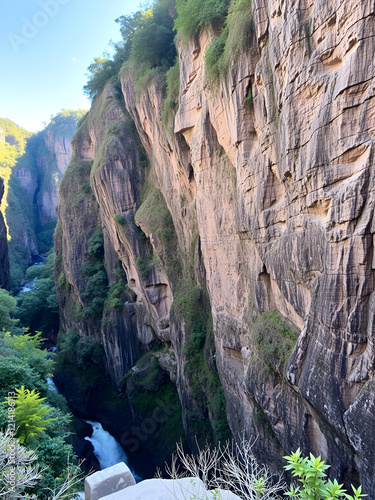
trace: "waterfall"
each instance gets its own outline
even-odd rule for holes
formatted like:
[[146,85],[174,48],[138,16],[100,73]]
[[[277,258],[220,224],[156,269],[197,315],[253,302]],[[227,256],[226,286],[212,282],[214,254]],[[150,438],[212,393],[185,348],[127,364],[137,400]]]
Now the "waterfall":
[[60,393],[53,380],[49,377],[46,380],[46,381],[48,385],[49,390],[58,394],[60,394]]
[[120,445],[116,440],[109,432],[105,431],[100,423],[87,420],[86,422],[91,425],[93,429],[93,433],[91,437],[85,437],[84,439],[91,442],[94,449],[94,453],[98,460],[102,470],[118,463],[123,462],[128,465],[128,460],[126,455]]

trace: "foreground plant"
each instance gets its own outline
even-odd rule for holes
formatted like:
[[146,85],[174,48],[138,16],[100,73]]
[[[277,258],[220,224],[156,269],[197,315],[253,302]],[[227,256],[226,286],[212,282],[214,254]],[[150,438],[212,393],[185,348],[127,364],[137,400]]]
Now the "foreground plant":
[[[214,490],[209,494],[214,498],[220,499],[220,489],[229,490],[240,497],[249,500],[275,500],[280,498],[277,493],[285,490],[286,484],[278,477],[275,482],[275,477],[266,466],[258,464],[252,451],[252,443],[243,438],[240,443],[232,446],[228,442],[224,447],[220,444],[212,449],[209,443],[202,449],[197,445],[199,452],[195,455],[185,453],[181,444],[178,444],[176,453],[172,458],[171,467],[166,466],[167,473],[173,479],[191,476],[200,478],[204,484],[207,490]],[[183,470],[179,470],[178,461],[182,464]]]
[[327,476],[325,472],[330,466],[325,464],[320,457],[316,457],[311,454],[309,458],[302,458],[300,448],[289,456],[284,457],[288,463],[284,468],[291,471],[293,476],[298,478],[303,486],[291,486],[289,490],[286,494],[294,499],[313,500],[334,500],[338,499],[357,500],[367,495],[363,494],[360,485],[356,490],[352,485],[353,495],[347,494],[343,488],[343,484],[339,484],[336,479],[333,481],[325,479]]
[[[293,476],[299,479],[301,486],[291,485],[287,491],[287,484],[277,477],[265,466],[258,463],[252,451],[253,444],[243,438],[240,443],[230,447],[228,442],[223,448],[220,444],[213,448],[208,444],[201,450],[197,443],[198,453],[195,455],[185,453],[181,444],[177,445],[177,452],[172,458],[171,466],[166,465],[166,471],[172,479],[177,479],[192,476],[191,482],[194,486],[195,477],[201,480],[208,491],[202,496],[192,495],[189,500],[221,500],[221,493],[225,490],[229,490],[244,500],[280,500],[286,496],[301,500],[359,500],[367,495],[363,494],[361,486],[356,489],[352,486],[353,494],[348,494],[337,480],[332,481],[328,479],[325,472],[330,466],[325,464],[320,457],[314,457],[311,453],[308,458],[302,457],[300,449],[290,455],[284,457],[288,463],[284,469],[292,472]],[[161,477],[160,469],[157,475]]]
[[[14,500],[19,499],[26,500],[37,500],[37,496],[31,492],[37,484],[42,478],[44,470],[41,470],[37,462],[38,458],[34,451],[23,446],[19,442],[8,429],[5,433],[0,432],[0,498],[3,500]],[[74,495],[76,488],[82,481],[82,474],[79,468],[68,464],[68,469],[63,484],[55,488],[48,488],[50,493],[48,497],[49,500],[60,500],[70,498]]]

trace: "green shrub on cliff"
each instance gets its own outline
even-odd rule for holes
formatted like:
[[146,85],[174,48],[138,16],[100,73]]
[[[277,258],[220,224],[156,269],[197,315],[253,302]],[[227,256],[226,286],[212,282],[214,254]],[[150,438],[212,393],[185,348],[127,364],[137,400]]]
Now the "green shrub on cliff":
[[176,0],[176,8],[178,16],[175,21],[175,27],[184,44],[186,44],[190,38],[197,34],[202,27],[207,26],[211,26],[216,27],[223,23],[227,13],[230,1],[231,0]]
[[170,128],[171,132],[173,132],[174,123],[173,122],[176,110],[178,105],[179,93],[179,71],[180,71],[178,58],[177,57],[174,65],[170,67],[166,74],[166,83],[167,87],[166,96],[163,103],[162,118],[163,125]]
[[95,57],[93,62],[89,65],[87,74],[88,80],[86,84],[83,88],[84,94],[92,100],[93,100],[98,93],[103,89],[105,85],[112,77],[116,77],[118,69],[114,64],[114,62],[107,57]]
[[118,77],[121,67],[127,62],[127,68],[138,68],[135,72],[135,82],[137,87],[148,85],[150,71],[154,72],[156,68],[162,68],[164,73],[173,64],[176,57],[176,50],[174,42],[173,24],[175,15],[174,0],[156,0],[153,5],[145,10],[140,10],[133,14],[120,16],[116,21],[119,25],[122,38],[121,42],[113,44],[114,52],[112,59],[108,57],[96,57],[88,68],[88,80],[84,88],[84,92],[90,99],[94,99],[99,92],[103,89],[106,83],[111,79],[116,86],[118,83]]
[[104,305],[104,309],[108,311],[113,310],[120,311],[123,309],[125,300],[125,292],[130,289],[127,287],[127,283],[126,274],[122,266],[121,261],[119,261],[117,269],[115,269],[114,273],[116,276],[116,281],[112,281],[109,285],[108,292]]
[[254,341],[259,357],[268,367],[284,376],[286,364],[293,350],[298,338],[298,331],[284,320],[277,311],[272,311],[261,314],[257,319],[254,326]]
[[219,36],[214,36],[206,50],[205,57],[205,68],[207,81],[217,84],[227,71],[231,61],[236,60],[241,52],[250,51],[252,46],[251,42],[254,31],[254,22],[252,12],[251,0],[233,0],[229,7],[223,30]]
[[104,240],[102,228],[98,226],[91,236],[88,243],[88,249],[89,259],[81,264],[81,275],[87,277],[85,288],[81,293],[81,297],[84,301],[83,316],[87,319],[101,318],[103,309],[107,294],[108,288],[108,280],[104,265]]

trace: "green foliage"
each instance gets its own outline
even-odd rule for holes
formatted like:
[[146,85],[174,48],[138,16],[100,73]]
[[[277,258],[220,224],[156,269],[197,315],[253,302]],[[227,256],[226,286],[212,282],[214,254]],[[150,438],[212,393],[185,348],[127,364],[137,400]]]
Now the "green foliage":
[[98,366],[103,366],[104,351],[101,343],[98,341],[89,337],[80,338],[75,329],[70,329],[66,332],[60,332],[58,339],[58,346],[57,361],[58,365],[66,367],[69,364],[79,368],[80,371],[87,371],[94,364],[96,364],[95,368],[98,372]]
[[29,365],[26,360],[22,359],[15,352],[15,355],[7,356],[0,355],[0,379],[1,383],[0,390],[0,400],[3,400],[8,394],[8,392],[14,391],[15,387],[23,385],[26,387],[31,389],[36,387],[41,388],[41,382],[37,373]]
[[41,349],[43,341],[40,331],[33,335],[25,332],[23,334],[7,336],[5,337],[8,345],[15,351],[18,353],[19,357],[25,360],[33,371],[38,375],[40,379],[44,381],[51,375],[53,363],[52,359],[47,359],[48,355],[46,351]]
[[[135,215],[135,222],[137,226],[146,228],[146,232],[151,234],[159,240],[161,251],[152,254],[152,247],[148,245],[149,253],[148,257],[137,257],[137,265],[141,273],[142,278],[146,279],[153,263],[159,268],[166,270],[170,279],[174,283],[176,284],[181,274],[181,267],[176,250],[178,243],[172,217],[162,194],[158,189],[146,182],[142,188],[141,197],[142,203]],[[142,240],[146,236],[141,232],[139,236]]]
[[101,318],[102,313],[107,293],[108,283],[107,276],[103,267],[94,274],[89,278],[86,284],[85,291],[81,293],[81,297],[87,301],[88,301],[88,305],[83,308],[84,315],[93,318]]
[[331,480],[327,480],[325,471],[331,466],[325,464],[320,457],[316,457],[310,453],[309,458],[303,458],[299,448],[296,452],[284,457],[288,463],[284,468],[291,471],[293,476],[298,478],[303,487],[292,485],[286,494],[292,498],[296,499],[311,500],[334,500],[338,499],[357,500],[367,495],[362,494],[361,486],[356,490],[352,485],[353,495],[347,494],[342,485],[338,483],[336,479],[332,482]]
[[88,278],[83,292],[81,292],[81,297],[84,301],[83,315],[87,319],[92,319],[101,318],[108,289],[108,280],[103,261],[104,255],[104,240],[101,226],[98,226],[89,239],[88,250],[90,259],[82,264],[81,269],[81,275]]
[[[48,352],[40,349],[42,342],[41,334],[31,335],[26,332],[20,335],[0,334],[0,400],[5,401],[0,407],[0,427],[5,427],[8,422],[8,395],[10,391],[17,394],[15,401],[15,415],[16,425],[19,426],[20,440],[24,445],[25,453],[37,452],[39,465],[42,470],[38,484],[29,484],[39,500],[46,500],[51,498],[51,491],[59,487],[69,477],[79,471],[76,465],[77,461],[70,445],[64,440],[69,436],[70,415],[67,410],[66,400],[62,396],[50,391],[45,381],[51,372],[53,362],[47,359]],[[72,488],[68,491],[72,496],[77,489]]]
[[21,127],[11,120],[4,118],[0,118],[0,128],[2,128],[5,134],[6,143],[17,146],[24,147],[27,139],[33,135],[32,133]]
[[125,298],[124,293],[126,289],[127,284],[126,275],[121,265],[116,271],[117,277],[117,281],[110,283],[106,300],[105,299],[104,310],[113,310],[120,311],[123,309]]
[[45,398],[41,398],[39,393],[34,390],[27,390],[23,385],[20,389],[16,388],[15,407],[15,417],[16,425],[18,428],[18,437],[21,444],[25,444],[32,438],[42,433],[47,427],[52,420],[53,419],[47,418],[51,411],[51,410],[48,406],[44,405]]
[[58,286],[59,288],[64,287],[66,286],[68,282],[65,275],[64,271],[61,271],[58,280]]
[[247,0],[233,0],[229,7],[228,14],[225,20],[224,27],[220,35],[213,38],[206,50],[205,57],[205,67],[207,80],[215,84],[224,76],[228,69],[230,62],[237,59],[239,55],[243,52],[251,50],[252,44],[252,38],[254,31],[254,23],[252,13],[251,1]]
[[134,84],[136,100],[138,101],[142,93],[151,83],[155,79],[158,75],[164,84],[164,76],[167,68],[158,66],[154,67],[150,67],[149,64],[146,62],[138,64],[135,74],[135,80]]
[[174,65],[170,67],[166,74],[166,78],[167,88],[166,96],[163,103],[162,118],[163,125],[170,128],[173,133],[174,121],[175,113],[178,105],[179,95],[179,61],[177,57]]
[[126,225],[126,219],[122,216],[119,214],[115,213],[113,216],[113,220],[118,224],[124,226]]
[[253,99],[251,87],[249,87],[249,89],[245,98],[244,101],[245,106],[246,106],[252,111],[254,106],[253,103]]
[[[52,437],[48,434],[49,426],[46,432],[40,435],[30,443],[30,448],[35,450],[37,454],[40,467],[45,469],[41,479],[37,484],[33,491],[37,496],[38,500],[46,500],[51,498],[50,492],[45,489],[53,487],[59,489],[67,477],[69,463],[70,465],[70,474],[76,472],[80,473],[79,467],[73,463],[76,461],[73,451],[72,445],[67,443],[62,436],[54,436]],[[67,498],[74,498],[74,494],[77,490],[77,488],[69,491]]]
[[131,58],[136,62],[145,62],[151,67],[168,65],[172,65],[177,53],[174,45],[173,24],[173,19],[168,10],[173,6],[173,2],[159,1],[146,11],[141,18],[138,26],[133,35],[131,53]]
[[100,360],[104,355],[104,351],[101,343],[89,337],[84,337],[79,340],[77,347],[76,356],[76,360],[75,365],[80,369],[85,369],[93,362]]
[[156,0],[152,6],[143,11],[140,10],[131,15],[120,16],[116,21],[120,26],[122,41],[113,45],[115,50],[113,58],[103,57],[97,57],[88,68],[88,81],[84,88],[85,94],[92,99],[103,89],[106,83],[110,80],[116,85],[121,66],[129,68],[137,68],[135,76],[135,84],[138,97],[141,90],[150,82],[154,75],[161,72],[154,68],[161,68],[164,73],[174,62],[176,55],[176,49],[174,44],[173,23],[175,13],[174,0]]
[[43,279],[53,278],[54,274],[55,253],[53,249],[49,251],[43,264],[44,265],[34,265],[29,267],[26,272],[26,279],[32,279],[36,278]]
[[90,277],[102,270],[103,268],[102,262],[92,261],[87,261],[82,264],[80,271],[81,275],[86,277]]
[[92,235],[89,240],[89,244],[88,251],[89,255],[93,257],[97,260],[103,259],[104,257],[104,238],[102,228],[101,226],[98,226],[94,233]]
[[0,330],[8,329],[14,326],[17,320],[12,319],[11,316],[16,310],[17,304],[17,300],[13,297],[10,294],[7,290],[0,288]]
[[113,60],[111,60],[107,57],[95,57],[93,62],[89,65],[87,74],[88,80],[86,84],[83,88],[84,93],[89,99],[93,100],[99,92],[103,89],[105,85],[111,78],[116,76],[119,68],[115,65]]
[[215,28],[219,26],[223,23],[228,11],[229,4],[229,0],[176,0],[176,8],[178,16],[175,22],[175,28],[181,38],[182,42],[186,45],[190,38],[198,34],[199,30],[205,26],[211,26]]
[[57,114],[51,118],[51,122],[49,124],[46,128],[47,131],[50,130],[54,132],[56,136],[61,136],[72,137],[76,131],[77,125],[86,115],[87,111],[82,109],[74,110],[64,108]]
[[205,65],[206,77],[211,81],[218,81],[224,73],[226,69],[226,62],[224,56],[226,43],[227,41],[228,31],[224,29],[220,36],[214,37],[210,43],[206,50],[205,57]]
[[171,455],[176,442],[184,439],[184,433],[182,421],[182,414],[181,405],[175,384],[172,383],[167,375],[160,367],[158,359],[156,355],[152,353],[146,353],[137,363],[140,372],[130,371],[126,377],[126,393],[128,397],[132,408],[139,416],[139,422],[146,421],[151,422],[154,427],[154,431],[148,435],[148,438],[145,443],[145,447],[151,451],[156,463],[160,463]]
[[19,178],[12,174],[9,180],[9,188],[7,196],[7,205],[6,216],[9,227],[9,257],[10,263],[11,285],[12,291],[15,292],[19,290],[19,284],[24,277],[27,268],[29,264],[29,253],[25,243],[25,236],[31,241],[35,241],[35,220],[34,211],[27,191],[20,183]]
[[298,338],[298,331],[287,324],[281,317],[277,311],[271,311],[260,315],[257,319],[254,326],[254,342],[258,353],[260,357],[267,366],[278,373],[283,376],[286,368],[286,364],[293,350]]
[[43,225],[37,222],[35,232],[37,243],[38,249],[40,254],[47,254],[53,247],[53,237],[56,226],[56,220],[50,220],[49,222]]
[[65,332],[60,332],[58,336],[58,362],[63,365],[67,363],[71,363],[74,364],[76,359],[76,347],[79,340],[79,336],[75,329],[70,329]]
[[[153,186],[146,183],[143,187],[141,195],[142,203],[135,215],[135,222],[138,226],[147,228],[147,232],[157,237],[162,246],[163,250],[158,254],[153,256],[153,259],[166,269],[170,278],[173,282],[177,282],[177,280],[180,275],[180,265],[177,259],[176,250],[178,243],[172,217],[164,198],[161,192]],[[140,256],[137,264],[143,276],[147,277],[149,270],[150,259],[148,262]]]
[[[210,422],[216,439],[223,442],[230,438],[230,432],[226,418],[226,403],[223,388],[220,381],[215,364],[214,341],[212,319],[209,310],[208,298],[202,292],[193,281],[187,280],[180,282],[175,291],[173,307],[173,316],[179,315],[184,319],[187,336],[182,351],[185,358],[184,371],[189,381],[190,393],[198,401],[205,400],[205,404],[210,411]],[[209,426],[208,415],[191,414],[190,418],[197,438],[202,444],[207,438]]]
[[254,22],[252,12],[252,7],[251,0],[232,0],[229,8],[227,17],[225,22],[225,26],[228,31],[228,35],[225,52],[226,61],[236,60],[240,53],[251,49],[252,36],[254,32]]
[[30,290],[19,294],[17,302],[17,314],[20,319],[21,323],[24,327],[29,326],[32,332],[40,331],[49,332],[57,332],[59,326],[58,305],[55,292],[54,271],[54,263],[55,255],[53,250],[48,255],[44,265],[40,266],[33,266],[28,269],[26,275],[28,279],[36,279],[34,287]]
[[82,184],[82,191],[86,194],[90,194],[92,193],[92,189],[91,186],[90,181],[84,181]]
[[145,280],[148,278],[150,271],[150,263],[141,257],[137,257],[136,260],[136,264],[140,272],[142,279]]

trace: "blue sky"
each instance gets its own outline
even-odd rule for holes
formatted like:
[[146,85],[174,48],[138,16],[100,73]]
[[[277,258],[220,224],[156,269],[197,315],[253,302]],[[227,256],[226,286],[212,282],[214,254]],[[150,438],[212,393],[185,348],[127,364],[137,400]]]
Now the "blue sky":
[[86,81],[87,67],[96,56],[101,56],[105,50],[112,51],[108,44],[110,40],[118,41],[120,37],[118,24],[114,20],[121,15],[134,12],[139,9],[140,0],[3,0],[1,5],[0,28],[0,49],[1,65],[0,88],[0,117],[9,118],[29,130],[34,131],[44,128],[43,122],[50,122],[50,117],[64,108],[73,109],[83,108],[89,109],[90,103],[83,94],[82,88]]

